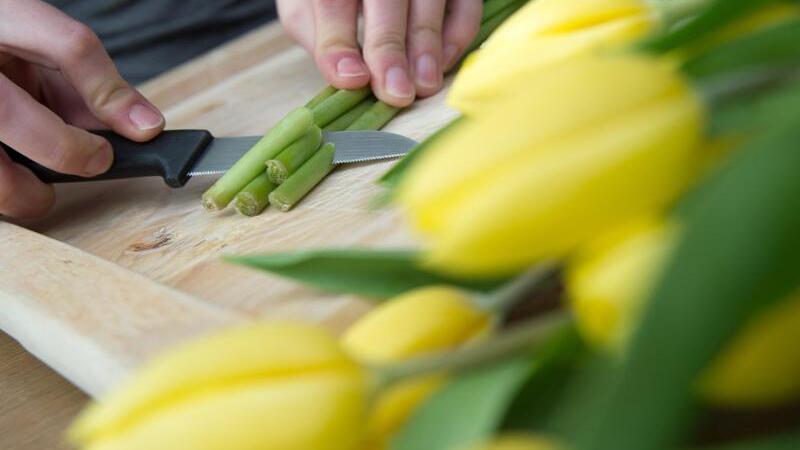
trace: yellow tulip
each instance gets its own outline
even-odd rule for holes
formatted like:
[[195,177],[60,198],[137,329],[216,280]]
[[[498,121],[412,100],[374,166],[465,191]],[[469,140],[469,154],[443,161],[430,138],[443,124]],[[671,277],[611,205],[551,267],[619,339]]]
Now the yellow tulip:
[[[649,218],[636,221],[601,237],[573,260],[567,274],[567,284],[573,311],[580,331],[589,342],[617,352],[621,351],[638,317],[642,302],[668,256],[676,235],[675,227],[662,224],[657,219]],[[724,349],[698,379],[698,389],[703,398],[713,404],[736,408],[769,407],[800,396],[800,322],[800,291],[790,298],[778,303],[750,321]]]
[[704,106],[686,82],[668,62],[632,55],[601,56],[587,53],[533,74],[528,83],[513,96],[491,105],[482,116],[464,122],[434,142],[404,178],[398,192],[398,202],[405,209],[413,227],[426,238],[428,262],[440,270],[465,274],[502,274],[516,272],[542,259],[560,258],[603,229],[671,202],[689,186],[701,158],[697,148],[704,126]]
[[563,447],[559,445],[553,440],[542,436],[526,434],[510,434],[500,436],[489,442],[471,447],[470,450],[558,450]]
[[[468,296],[456,289],[436,286],[417,289],[404,294],[377,307],[351,326],[342,337],[343,347],[355,358],[371,364],[377,364],[399,361],[428,353],[444,351],[458,347],[475,338],[489,328],[491,321],[488,313],[476,307]],[[444,375],[433,375],[401,382],[378,396],[366,425],[366,438],[361,447],[368,450],[384,448],[390,437],[403,425],[410,414],[444,382]]]
[[651,32],[658,24],[658,13],[651,8],[651,3],[643,0],[537,0],[527,4],[496,30],[481,49],[471,55],[462,67],[448,95],[448,103],[467,116],[477,115],[490,103],[515,95],[517,88],[530,82],[530,76],[542,67],[565,59],[576,54],[602,48],[610,48],[632,42]]
[[175,450],[279,449],[284,450],[350,450],[360,442],[367,401],[367,378],[365,372],[344,353],[337,342],[324,331],[311,326],[288,323],[248,325],[198,339],[171,350],[152,361],[100,403],[92,406],[80,416],[69,432],[70,440],[78,446],[92,450],[136,450],[161,448]]

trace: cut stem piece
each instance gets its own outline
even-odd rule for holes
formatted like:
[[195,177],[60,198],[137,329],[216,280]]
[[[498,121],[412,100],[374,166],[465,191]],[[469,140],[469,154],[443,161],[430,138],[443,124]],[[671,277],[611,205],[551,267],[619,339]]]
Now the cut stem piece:
[[322,141],[322,130],[317,126],[312,124],[312,127],[299,139],[287,147],[274,158],[266,161],[266,173],[271,181],[277,185],[281,184],[310,158],[312,157],[319,147]]
[[302,136],[313,124],[313,114],[309,109],[302,107],[292,111],[280,121],[252,148],[235,163],[232,167],[203,194],[202,203],[207,210],[220,210],[227,206],[236,194],[264,171],[264,165],[266,161],[273,158],[290,144]]
[[302,166],[282,184],[269,194],[269,202],[284,212],[289,210],[298,202],[334,168],[333,160],[335,149],[334,143],[326,143]]
[[367,86],[362,88],[354,90],[340,90],[324,100],[313,108],[314,122],[321,128],[323,128],[354,107],[364,99],[371,94],[371,89]]
[[234,203],[235,209],[241,214],[247,216],[255,216],[261,213],[269,204],[269,194],[278,186],[271,181],[265,172],[258,176],[236,195]]
[[310,100],[308,102],[305,106],[307,108],[312,109],[318,105],[323,101],[338,91],[338,89],[329,85],[324,88]]
[[353,131],[379,130],[400,111],[400,108],[391,106],[381,101],[378,101],[367,110],[352,123],[346,130]]
[[377,101],[374,97],[370,96],[353,108],[335,120],[325,127],[325,131],[342,131],[346,129],[377,102]]

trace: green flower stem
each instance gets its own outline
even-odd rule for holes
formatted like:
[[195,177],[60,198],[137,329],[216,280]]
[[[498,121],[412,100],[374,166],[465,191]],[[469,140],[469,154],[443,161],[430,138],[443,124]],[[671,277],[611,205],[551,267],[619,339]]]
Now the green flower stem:
[[318,105],[323,101],[334,94],[339,90],[332,86],[329,85],[324,88],[310,100],[306,103],[305,107],[311,109],[312,109]]
[[709,0],[648,0],[659,16],[662,26],[669,27],[686,19],[696,14],[709,4]]
[[371,88],[368,86],[354,90],[340,90],[335,93],[321,102],[312,109],[314,117],[314,121],[319,127],[323,128],[358,104],[364,99],[371,94]]
[[241,214],[247,216],[255,216],[261,213],[269,204],[268,195],[278,186],[270,180],[266,172],[263,172],[236,195],[234,202],[235,209]]
[[467,346],[451,351],[407,360],[397,363],[374,367],[373,370],[377,377],[379,385],[384,386],[412,378],[436,373],[464,371],[521,354],[534,351],[549,341],[552,337],[561,332],[573,322],[571,316],[562,309],[535,318],[514,327],[493,338],[484,340],[474,345]]
[[483,9],[482,13],[481,24],[485,23],[496,15],[510,4],[517,2],[519,0],[486,0],[483,5]]
[[277,185],[281,184],[315,153],[319,147],[322,141],[322,130],[317,126],[312,124],[312,127],[299,139],[287,147],[274,158],[266,161],[266,173],[271,181]]
[[288,179],[269,194],[269,202],[283,211],[288,211],[328,174],[334,168],[333,159],[335,150],[335,146],[331,143],[326,143],[304,164],[291,176]]
[[205,208],[209,210],[220,210],[227,206],[237,193],[263,172],[265,162],[274,157],[290,144],[302,136],[313,124],[313,115],[310,109],[302,107],[291,112],[280,121],[252,148],[243,156],[217,181],[203,194],[202,201]]
[[350,131],[369,130],[379,130],[400,111],[400,108],[391,106],[381,101],[378,101],[354,121],[346,130]]
[[373,105],[378,101],[374,97],[370,96],[353,108],[329,124],[325,128],[326,131],[342,131],[346,129]]
[[499,315],[504,315],[517,304],[527,299],[545,287],[549,286],[554,276],[559,271],[559,267],[556,263],[546,262],[536,266],[507,283],[488,295],[476,298],[475,303],[484,310],[493,312]]
[[517,0],[509,3],[502,9],[482,23],[477,36],[465,53],[466,55],[479,48],[488,37],[510,16],[525,4],[527,3],[527,0]]

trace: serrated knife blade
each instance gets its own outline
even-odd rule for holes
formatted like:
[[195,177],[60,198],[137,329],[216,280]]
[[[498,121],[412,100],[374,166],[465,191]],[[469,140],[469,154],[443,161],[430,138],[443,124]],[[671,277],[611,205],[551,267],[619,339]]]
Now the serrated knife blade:
[[[380,131],[339,131],[339,132],[323,132],[323,142],[329,142],[335,144],[334,164],[356,163],[389,159],[401,157],[408,153],[418,142],[407,137],[392,133]],[[223,173],[237,161],[254,145],[260,140],[262,136],[249,136],[245,137],[223,137],[215,138],[200,157],[189,172],[189,176],[203,176]]]

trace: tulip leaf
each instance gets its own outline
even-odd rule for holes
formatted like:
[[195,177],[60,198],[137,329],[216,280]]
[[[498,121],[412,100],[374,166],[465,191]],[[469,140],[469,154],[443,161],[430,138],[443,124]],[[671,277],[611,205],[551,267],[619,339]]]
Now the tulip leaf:
[[336,293],[349,293],[376,299],[386,299],[417,287],[436,284],[447,284],[481,292],[489,291],[501,285],[506,279],[460,279],[439,274],[422,266],[417,252],[405,250],[335,249],[320,249],[261,255],[230,257],[226,259],[231,262],[263,270],[299,281],[321,290]]
[[713,136],[737,135],[742,136],[760,132],[772,126],[776,117],[797,117],[800,113],[800,82],[795,82],[771,90],[759,96],[752,96],[716,106],[711,116],[711,121],[709,125],[709,133]]
[[605,364],[589,378],[600,380],[595,386],[601,400],[594,405],[583,408],[581,426],[573,432],[577,450],[651,450],[672,447],[686,437],[694,410],[693,390],[696,378],[747,320],[786,296],[800,285],[800,178],[797,174],[800,160],[797,144],[800,140],[800,117],[777,122],[770,130],[747,144],[719,171],[685,215],[685,227],[670,262],[649,298],[623,364]]
[[[712,0],[707,6],[700,11],[698,15],[675,26],[669,27],[662,32],[644,41],[641,46],[644,50],[662,53],[670,51],[680,47],[689,45],[700,39],[708,36],[736,20],[771,3],[775,3],[782,0]],[[663,2],[668,5],[670,1]]]
[[795,430],[792,432],[780,433],[773,435],[711,446],[695,447],[691,450],[795,450],[800,447],[800,430]]
[[459,117],[454,120],[428,137],[414,148],[378,179],[378,183],[390,189],[396,188],[403,176],[417,159],[439,138],[463,120],[463,117]]
[[459,375],[421,406],[395,438],[391,446],[391,450],[457,450],[491,436],[501,424],[507,410],[517,392],[538,365],[529,357],[517,357],[467,372]]
[[732,41],[713,48],[688,60],[683,66],[683,71],[693,78],[707,77],[719,74],[755,68],[762,69],[766,67],[781,67],[791,63],[796,71],[796,63],[800,58],[800,20],[790,20],[762,30],[745,35]]

